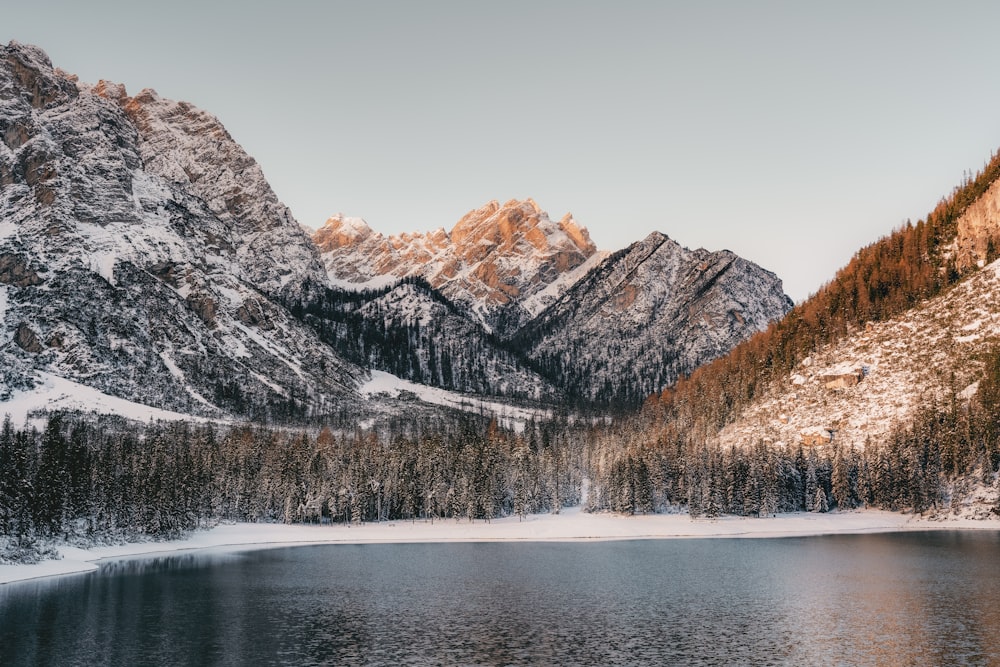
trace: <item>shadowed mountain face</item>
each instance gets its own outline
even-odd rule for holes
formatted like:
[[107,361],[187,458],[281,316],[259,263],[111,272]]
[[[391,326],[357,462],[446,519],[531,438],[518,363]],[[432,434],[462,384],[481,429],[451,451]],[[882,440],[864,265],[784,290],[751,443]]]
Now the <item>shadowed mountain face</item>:
[[493,202],[464,216],[451,230],[383,237],[358,219],[335,216],[310,239],[275,196],[259,168],[213,116],[186,103],[162,99],[149,88],[132,97],[122,86],[104,81],[89,86],[53,66],[41,49],[12,42],[0,54],[0,398],[42,381],[48,372],[127,399],[194,414],[293,418],[332,410],[361,399],[357,391],[371,367],[446,389],[546,402],[634,403],[782,316],[790,305],[775,276],[728,252],[689,251],[658,234],[613,255],[597,252],[586,231],[568,214],[556,223],[532,200]]

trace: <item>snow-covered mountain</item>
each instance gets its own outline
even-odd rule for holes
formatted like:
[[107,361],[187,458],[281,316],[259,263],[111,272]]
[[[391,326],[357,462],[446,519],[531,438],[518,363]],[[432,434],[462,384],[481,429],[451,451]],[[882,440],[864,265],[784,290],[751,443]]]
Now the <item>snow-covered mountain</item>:
[[793,304],[783,292],[781,281],[773,274],[729,251],[688,250],[659,232],[652,235],[607,258],[562,294],[559,298],[518,333],[515,342],[552,377],[561,377],[568,394],[600,401],[635,402],[674,383],[678,377],[719,356],[786,313]]
[[291,283],[321,270],[312,244],[276,199],[254,163],[211,116],[186,104],[165,101],[149,90],[132,99],[114,84],[83,85],[52,65],[42,50],[14,42],[0,50],[0,366],[3,370],[0,396],[36,382],[39,373],[50,373],[116,395],[175,410],[204,414],[233,413],[249,416],[317,411],[353,393],[366,373],[343,360],[271,297]]
[[291,418],[344,410],[364,399],[358,390],[373,369],[449,390],[538,402],[636,402],[694,366],[721,353],[788,309],[778,280],[730,253],[689,252],[657,235],[612,256],[597,251],[586,230],[568,214],[556,223],[532,200],[493,202],[464,216],[451,230],[383,237],[360,220],[334,216],[311,239],[274,194],[259,168],[215,117],[184,102],[167,101],[148,88],[131,97],[123,86],[102,80],[91,86],[54,67],[41,49],[13,42],[0,49],[0,399],[59,378],[117,397],[169,410],[215,417]]
[[613,255],[596,250],[586,231],[568,215],[555,225],[533,200],[528,201],[494,202],[466,215],[451,231],[384,236],[371,230],[362,219],[333,216],[314,236],[332,282],[348,289],[372,288],[403,276],[419,276],[465,310],[511,350],[517,352],[569,398],[583,402],[635,404],[705,362],[719,356],[785,313],[792,306],[776,276],[729,252],[690,251],[658,233]]
[[362,219],[334,215],[314,236],[331,281],[348,289],[358,289],[384,284],[392,278],[421,277],[453,302],[465,305],[485,327],[501,335],[510,335],[533,315],[522,304],[544,291],[562,276],[583,264],[597,252],[585,228],[578,226],[570,213],[555,223],[531,198],[523,201],[511,200],[502,205],[495,201],[468,213],[448,232],[441,228],[428,233],[410,233],[388,236],[372,231]]

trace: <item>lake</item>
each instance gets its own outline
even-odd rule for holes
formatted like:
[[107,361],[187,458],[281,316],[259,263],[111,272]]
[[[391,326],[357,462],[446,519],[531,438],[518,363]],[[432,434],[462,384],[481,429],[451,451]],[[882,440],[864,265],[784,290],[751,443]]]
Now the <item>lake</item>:
[[0,664],[7,665],[549,665],[835,665],[1000,665],[1000,532],[936,532],[765,539],[686,539],[612,542],[329,545],[228,553],[204,553],[105,563],[97,573],[0,586]]

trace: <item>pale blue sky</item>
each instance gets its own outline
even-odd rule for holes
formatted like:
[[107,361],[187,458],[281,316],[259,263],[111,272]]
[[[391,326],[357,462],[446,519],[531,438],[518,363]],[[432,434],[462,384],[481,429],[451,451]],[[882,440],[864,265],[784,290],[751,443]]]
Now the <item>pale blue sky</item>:
[[343,2],[257,4],[249,2],[59,2],[35,0],[2,7],[0,39],[37,43],[61,67],[90,82],[103,78],[125,83],[131,93],[150,86],[168,98],[187,100],[215,114],[260,164],[276,191],[302,224],[316,227],[335,212],[362,217],[382,233],[450,227],[466,212],[491,199],[533,198],[556,219],[570,210],[602,249],[616,250],[658,229],[689,247],[728,248],[776,272],[797,302],[818,288],[860,248],[909,218],[918,219],[1000,146],[1000,80],[994,55],[1000,3],[986,2]]

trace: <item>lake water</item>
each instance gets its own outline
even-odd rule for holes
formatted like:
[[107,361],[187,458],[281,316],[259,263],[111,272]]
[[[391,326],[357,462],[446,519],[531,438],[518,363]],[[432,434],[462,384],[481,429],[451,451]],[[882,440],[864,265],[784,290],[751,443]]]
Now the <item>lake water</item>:
[[1000,665],[1000,534],[993,532],[930,532],[775,539],[705,539],[582,543],[498,543],[317,546],[223,554],[189,555],[109,563],[97,573],[0,586],[0,665],[352,665],[356,664],[467,665],[730,665]]

